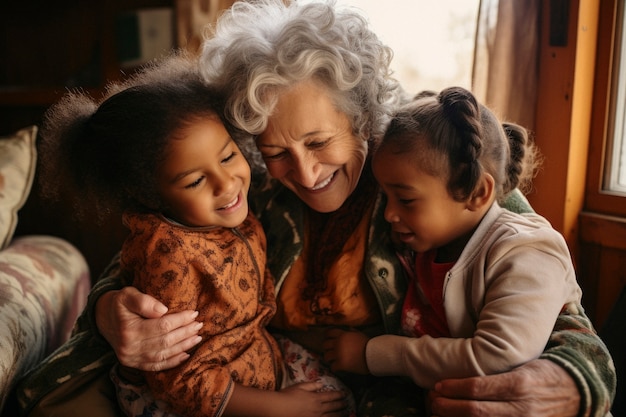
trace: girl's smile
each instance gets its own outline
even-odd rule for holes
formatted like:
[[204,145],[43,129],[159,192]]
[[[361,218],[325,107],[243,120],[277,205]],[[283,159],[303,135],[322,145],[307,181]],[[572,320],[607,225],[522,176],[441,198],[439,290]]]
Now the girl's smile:
[[248,213],[247,195],[250,184],[250,169],[248,163],[220,120],[216,117],[207,119],[183,129],[169,146],[167,157],[159,169],[159,188],[163,199],[167,201],[169,210],[166,214],[177,221],[188,226],[204,227],[209,226],[236,227],[243,222]]

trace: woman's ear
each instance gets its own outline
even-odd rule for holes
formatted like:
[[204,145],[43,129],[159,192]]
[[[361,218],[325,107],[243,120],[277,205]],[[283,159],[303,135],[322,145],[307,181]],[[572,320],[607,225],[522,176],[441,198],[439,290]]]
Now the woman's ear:
[[484,173],[479,180],[472,194],[467,202],[467,208],[472,211],[477,211],[492,204],[495,196],[495,182],[492,176],[488,173]]

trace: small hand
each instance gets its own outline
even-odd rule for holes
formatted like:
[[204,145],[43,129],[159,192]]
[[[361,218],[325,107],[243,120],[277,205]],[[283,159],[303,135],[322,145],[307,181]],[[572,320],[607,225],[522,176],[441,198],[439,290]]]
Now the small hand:
[[281,405],[284,409],[289,411],[289,416],[295,415],[301,417],[317,417],[321,416],[328,417],[343,417],[348,416],[346,393],[339,391],[320,391],[324,384],[317,382],[304,382],[285,388],[280,391],[285,397]]
[[265,390],[236,384],[224,411],[224,417],[246,416],[251,417],[345,417],[349,416],[348,403],[345,392],[337,391],[323,391],[324,384],[320,382],[305,382],[290,386],[279,391]]
[[190,310],[166,315],[167,307],[152,297],[142,293],[135,288],[130,286],[118,291],[111,291],[102,295],[96,304],[96,323],[101,334],[112,346],[121,364],[141,370],[156,371],[173,368],[181,363],[190,356],[185,352],[202,341],[198,333],[203,324],[194,321],[198,313]]

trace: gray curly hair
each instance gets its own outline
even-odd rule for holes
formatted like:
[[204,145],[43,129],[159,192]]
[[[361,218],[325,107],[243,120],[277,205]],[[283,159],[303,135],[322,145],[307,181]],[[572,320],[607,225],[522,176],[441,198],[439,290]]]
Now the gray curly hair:
[[346,6],[339,7],[334,0],[309,2],[295,1],[286,4],[281,0],[259,0],[246,2],[237,2],[221,16],[214,27],[210,27],[200,57],[201,72],[206,81],[226,89],[229,97],[226,108],[226,115],[232,123],[251,134],[258,135],[264,131],[281,91],[301,82],[313,79],[328,89],[338,110],[347,115],[351,121],[354,135],[365,139],[376,139],[381,136],[403,92],[388,67],[393,55],[391,49],[383,43],[371,29],[366,19],[357,9]]

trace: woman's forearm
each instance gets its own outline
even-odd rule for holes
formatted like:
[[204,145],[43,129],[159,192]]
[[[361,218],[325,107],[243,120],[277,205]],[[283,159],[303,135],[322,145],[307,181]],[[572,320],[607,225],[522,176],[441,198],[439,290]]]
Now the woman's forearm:
[[616,385],[616,375],[611,356],[606,346],[595,331],[590,321],[580,306],[578,314],[560,314],[546,349],[541,357],[557,364],[567,372],[575,381],[580,395],[580,415],[587,415],[597,417],[604,417],[609,411],[615,395]]

